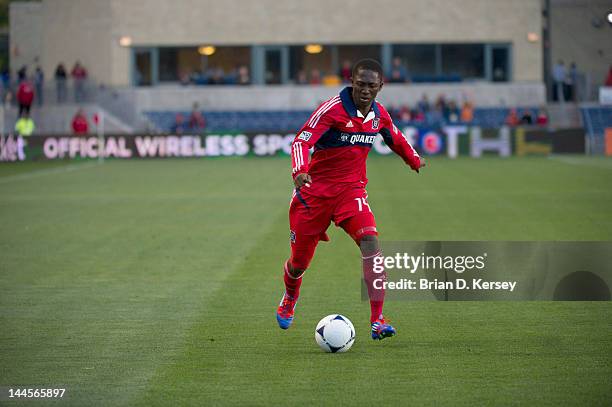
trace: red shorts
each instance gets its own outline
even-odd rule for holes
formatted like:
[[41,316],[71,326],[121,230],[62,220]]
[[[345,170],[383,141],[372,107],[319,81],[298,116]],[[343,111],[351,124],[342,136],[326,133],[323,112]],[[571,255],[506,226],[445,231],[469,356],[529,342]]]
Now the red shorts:
[[363,235],[377,235],[375,219],[367,199],[367,193],[364,187],[358,186],[352,188],[348,188],[337,196],[332,198],[322,198],[309,195],[307,186],[296,190],[291,201],[289,213],[291,249],[292,250],[291,263],[294,268],[306,269],[310,263],[319,240],[329,240],[325,232],[333,220],[335,225],[343,228],[353,239],[358,244]]

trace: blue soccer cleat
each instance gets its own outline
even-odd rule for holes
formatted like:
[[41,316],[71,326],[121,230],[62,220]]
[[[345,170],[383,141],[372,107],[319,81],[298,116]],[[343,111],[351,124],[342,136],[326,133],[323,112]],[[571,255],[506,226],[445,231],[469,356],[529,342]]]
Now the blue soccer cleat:
[[298,301],[285,293],[284,294],[278,307],[276,315],[278,324],[281,329],[288,329],[291,325],[293,321],[294,317],[294,310]]
[[371,335],[373,340],[379,340],[396,335],[396,331],[394,327],[386,323],[384,318],[380,318],[371,324]]

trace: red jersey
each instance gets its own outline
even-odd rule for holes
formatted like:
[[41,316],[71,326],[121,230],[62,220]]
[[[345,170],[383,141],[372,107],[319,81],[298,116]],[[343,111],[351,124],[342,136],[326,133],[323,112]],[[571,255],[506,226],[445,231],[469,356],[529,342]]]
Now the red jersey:
[[29,81],[23,80],[19,85],[17,93],[17,98],[19,103],[25,105],[29,105],[32,103],[34,96],[34,91],[33,87]]
[[[382,104],[376,101],[373,102],[370,112],[364,117],[356,107],[351,97],[352,87],[346,87],[339,94],[319,106],[299,131],[292,144],[292,158],[293,178],[301,173],[307,173],[313,178],[308,193],[315,196],[326,197],[336,196],[348,186],[358,184],[363,186],[367,185],[366,160],[376,137],[381,134],[386,144],[414,170],[418,172],[420,165],[420,157],[393,122],[389,114]],[[314,148],[314,152],[309,163],[309,148]]]

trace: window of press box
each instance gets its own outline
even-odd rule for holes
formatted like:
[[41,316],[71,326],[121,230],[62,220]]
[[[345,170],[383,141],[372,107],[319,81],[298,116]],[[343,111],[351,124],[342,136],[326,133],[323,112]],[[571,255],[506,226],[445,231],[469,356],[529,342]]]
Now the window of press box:
[[381,59],[381,46],[368,44],[340,45],[330,45],[322,44],[321,47],[307,47],[318,52],[308,52],[306,45],[296,45],[290,46],[289,54],[290,66],[290,78],[293,84],[328,84],[333,85],[341,83],[343,78],[342,69],[344,64],[351,66],[360,59],[365,58]]
[[394,59],[398,58],[403,66],[406,70],[408,80],[416,82],[430,82],[432,78],[436,75],[436,45],[432,44],[395,44],[392,49]]
[[220,47],[210,46],[192,47],[159,47],[159,82],[179,82],[185,84],[205,85],[214,84],[230,84],[247,83],[249,79],[249,73],[251,54],[249,46],[224,46]]
[[464,80],[485,79],[485,48],[484,44],[441,44],[442,75],[451,77],[455,76],[459,79]]

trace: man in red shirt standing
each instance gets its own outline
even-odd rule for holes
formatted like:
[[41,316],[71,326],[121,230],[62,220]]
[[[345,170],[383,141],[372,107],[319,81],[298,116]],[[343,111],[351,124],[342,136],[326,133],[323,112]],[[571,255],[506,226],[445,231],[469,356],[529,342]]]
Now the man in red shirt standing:
[[85,84],[87,77],[87,70],[81,65],[80,61],[76,61],[71,73],[74,83],[75,98],[75,102],[79,103],[83,101],[85,96]]
[[19,106],[19,118],[24,114],[29,115],[31,106],[34,98],[34,88],[31,82],[27,78],[22,80],[19,84],[17,94],[17,99]]
[[78,135],[84,135],[88,134],[89,129],[88,128],[88,123],[87,116],[82,108],[77,111],[72,120],[72,126],[73,134]]
[[[321,105],[299,131],[292,144],[292,172],[295,188],[289,211],[290,227],[291,256],[284,265],[285,292],[277,311],[277,322],[282,329],[288,329],[292,323],[303,275],[309,265],[319,240],[329,241],[326,231],[332,221],[352,238],[361,250],[364,279],[367,285],[371,311],[370,321],[372,338],[378,340],[395,335],[395,328],[387,324],[382,313],[384,298],[384,290],[374,288],[374,259],[380,255],[375,218],[367,199],[366,160],[375,138],[380,134],[387,145],[416,172],[426,164],[394,124],[388,112],[375,98],[383,86],[383,73],[379,62],[365,58],[354,65],[352,71],[352,85]],[[315,151],[309,161],[309,151],[312,147]]]

